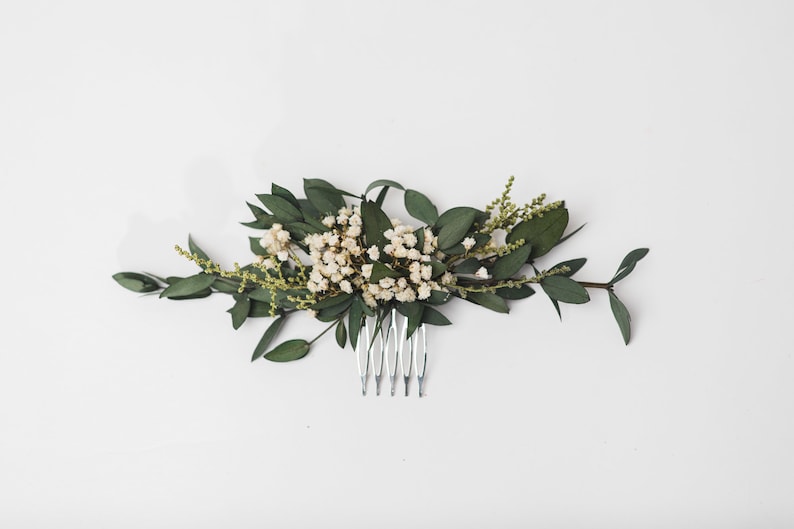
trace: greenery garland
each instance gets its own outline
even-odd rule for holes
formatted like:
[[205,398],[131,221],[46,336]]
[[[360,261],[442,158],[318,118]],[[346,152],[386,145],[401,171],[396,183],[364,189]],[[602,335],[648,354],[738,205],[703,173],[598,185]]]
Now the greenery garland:
[[[334,327],[337,344],[343,348],[349,343],[355,350],[365,317],[375,317],[377,329],[393,308],[406,317],[408,338],[421,324],[446,325],[451,323],[437,308],[456,298],[502,313],[509,312],[508,302],[529,297],[535,292],[531,285],[540,285],[560,316],[559,303],[581,304],[589,301],[588,287],[607,290],[610,306],[626,345],[630,338],[630,315],[614,291],[614,285],[630,274],[649,249],[639,248],[628,253],[609,282],[598,283],[578,281],[571,277],[585,265],[586,257],[560,262],[547,269],[537,269],[534,261],[582,229],[565,234],[569,216],[563,201],[547,202],[544,194],[519,207],[510,197],[514,177],[510,177],[502,194],[482,210],[468,206],[454,207],[441,214],[425,195],[391,180],[375,180],[361,196],[339,189],[322,179],[304,179],[304,199],[273,183],[271,193],[256,195],[264,208],[248,203],[255,219],[243,225],[265,232],[249,240],[255,259],[246,266],[221,267],[189,238],[187,251],[176,245],[178,253],[197,264],[203,271],[188,277],[159,277],[148,273],[120,272],[112,277],[125,288],[140,293],[159,293],[161,298],[180,300],[202,298],[217,293],[232,295],[235,303],[229,310],[235,330],[251,317],[275,318],[255,348],[252,361],[261,357],[280,362],[301,359],[321,336]],[[330,325],[312,340],[292,339],[269,348],[287,318],[300,310]],[[416,229],[388,216],[381,208],[390,189],[403,191],[406,212],[424,225]],[[369,193],[381,188],[375,200],[368,199]],[[350,206],[348,198],[358,203]]]

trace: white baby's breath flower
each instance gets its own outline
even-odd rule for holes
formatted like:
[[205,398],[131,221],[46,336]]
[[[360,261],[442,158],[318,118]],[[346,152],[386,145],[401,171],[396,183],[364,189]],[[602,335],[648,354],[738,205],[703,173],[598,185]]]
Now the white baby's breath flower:
[[474,276],[480,279],[488,279],[489,275],[486,268],[483,266],[478,269],[475,273]]
[[354,291],[353,290],[352,286],[349,280],[344,279],[339,282],[339,286],[342,291],[346,293],[350,294]]
[[400,245],[395,247],[393,252],[393,256],[397,258],[403,258],[407,257],[408,253],[408,251],[404,246]]
[[288,260],[289,259],[289,255],[288,251],[284,250],[277,252],[277,257],[280,261],[284,262]]
[[422,282],[417,289],[417,299],[424,300],[430,297],[432,291],[431,287],[428,283]]
[[380,279],[379,283],[378,283],[381,288],[387,289],[392,287],[395,283],[395,279],[390,277],[387,277]]
[[406,247],[412,248],[416,245],[418,241],[416,236],[412,233],[407,233],[403,235],[403,242]]
[[332,228],[334,225],[336,220],[334,216],[330,215],[323,218],[322,223],[325,227]]
[[476,240],[472,237],[467,237],[463,239],[462,244],[467,251],[474,247],[475,243],[476,245]]
[[348,236],[353,237],[357,237],[361,235],[361,229],[360,225],[353,225],[348,228],[348,229],[346,233]]
[[380,257],[380,252],[377,246],[373,244],[367,251],[368,256],[373,260],[378,260]]
[[317,311],[312,309],[308,309],[307,308],[306,313],[309,317],[314,318],[317,316]]
[[411,248],[411,249],[407,251],[407,255],[406,255],[409,260],[417,261],[421,259],[422,259],[422,254],[415,248]]
[[411,288],[409,287],[395,294],[395,300],[405,303],[409,303],[416,300],[416,292]]
[[428,265],[422,265],[421,268],[421,275],[422,279],[427,280],[431,279],[432,273],[432,267]]
[[361,274],[364,278],[368,280],[370,277],[372,273],[373,265],[371,264],[365,264],[361,266]]
[[455,285],[456,283],[456,279],[454,275],[448,271],[442,275],[441,280],[442,285],[449,286]]

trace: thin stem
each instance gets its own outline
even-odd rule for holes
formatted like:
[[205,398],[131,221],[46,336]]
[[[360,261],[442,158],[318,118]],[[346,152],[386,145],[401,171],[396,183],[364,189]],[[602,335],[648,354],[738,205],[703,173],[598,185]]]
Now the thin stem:
[[582,287],[589,288],[599,288],[609,290],[611,290],[613,285],[609,283],[586,282],[577,281]]
[[326,333],[333,327],[338,324],[338,323],[341,318],[340,318],[336,320],[335,320],[322,332],[311,341],[310,340],[309,345],[313,344],[316,341]]

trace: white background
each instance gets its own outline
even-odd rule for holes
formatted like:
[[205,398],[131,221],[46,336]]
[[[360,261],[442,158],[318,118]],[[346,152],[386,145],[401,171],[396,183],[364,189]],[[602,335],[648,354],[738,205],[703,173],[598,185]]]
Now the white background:
[[[0,346],[0,527],[561,527],[791,527],[794,522],[794,364],[791,351],[793,247],[789,180],[794,169],[793,5],[785,2],[188,2],[5,2],[0,5],[0,206],[3,325]],[[278,184],[300,192],[303,177],[323,178],[357,191],[376,178],[392,178],[428,194],[441,209],[490,202],[512,173],[518,202],[543,192],[568,202],[572,226],[588,225],[541,264],[587,256],[580,280],[606,281],[627,251],[647,245],[652,252],[616,290],[634,316],[634,341],[624,348],[602,290],[586,306],[563,306],[562,324],[543,294],[513,304],[509,317],[464,304],[444,307],[454,326],[432,329],[426,397],[361,397],[352,354],[338,349],[329,335],[303,361],[282,365],[248,360],[269,319],[251,320],[239,332],[231,328],[226,295],[186,303],[140,297],[117,286],[110,276],[121,269],[188,276],[195,269],[171,250],[191,233],[205,250],[226,264],[249,261],[246,201]],[[282,336],[311,336],[323,327],[309,320],[293,319]]]

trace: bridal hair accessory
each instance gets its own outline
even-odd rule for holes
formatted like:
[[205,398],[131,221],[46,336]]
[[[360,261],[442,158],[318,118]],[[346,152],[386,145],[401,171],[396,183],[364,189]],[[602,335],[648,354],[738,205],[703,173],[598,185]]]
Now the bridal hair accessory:
[[[563,201],[547,202],[545,193],[519,207],[510,196],[514,178],[510,177],[502,194],[482,209],[459,205],[439,214],[435,205],[423,194],[391,180],[376,180],[360,196],[340,189],[322,179],[304,179],[304,199],[273,183],[270,194],[255,195],[265,208],[248,203],[255,220],[241,223],[258,231],[257,237],[249,237],[254,259],[249,265],[226,268],[208,256],[189,236],[187,250],[176,245],[176,251],[202,269],[192,277],[160,277],[149,273],[119,272],[112,277],[126,289],[174,300],[198,299],[217,293],[233,296],[234,304],[228,311],[235,330],[249,318],[270,317],[272,321],[253,351],[252,361],[262,357],[275,362],[294,361],[307,355],[318,339],[334,328],[336,341],[343,349],[348,343],[355,353],[362,394],[366,395],[370,373],[374,374],[376,394],[380,394],[382,378],[389,377],[391,395],[395,394],[401,378],[407,396],[411,379],[415,376],[421,398],[428,354],[428,325],[450,325],[440,307],[456,298],[500,313],[509,313],[508,303],[534,295],[533,285],[540,285],[561,318],[560,303],[581,304],[590,301],[588,289],[606,289],[612,312],[626,345],[630,338],[630,312],[614,293],[614,285],[630,274],[649,249],[635,249],[626,255],[612,278],[605,282],[584,282],[572,278],[586,263],[586,258],[569,259],[541,269],[535,262],[581,229],[583,225],[565,235],[569,215]],[[293,338],[270,347],[289,317],[298,312],[329,325],[311,340]],[[417,227],[387,215],[381,208],[390,189],[403,191],[405,211],[420,223]],[[380,188],[374,201],[367,195]]]

